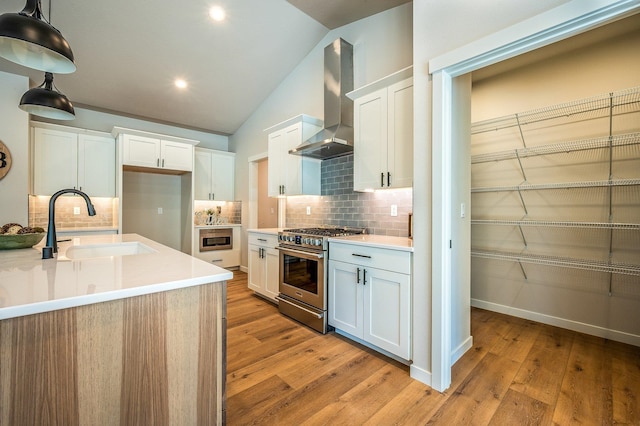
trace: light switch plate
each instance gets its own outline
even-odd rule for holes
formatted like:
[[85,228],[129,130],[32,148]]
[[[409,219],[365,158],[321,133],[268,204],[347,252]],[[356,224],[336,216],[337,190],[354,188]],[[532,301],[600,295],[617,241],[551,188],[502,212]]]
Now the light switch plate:
[[306,208],[306,213],[307,215],[311,215],[311,208],[312,207],[308,206]]
[[162,215],[163,213],[163,209],[162,207],[158,207],[157,212],[158,210],[158,215]]
[[75,215],[79,215],[80,213],[80,207],[74,207],[73,210],[73,214]]

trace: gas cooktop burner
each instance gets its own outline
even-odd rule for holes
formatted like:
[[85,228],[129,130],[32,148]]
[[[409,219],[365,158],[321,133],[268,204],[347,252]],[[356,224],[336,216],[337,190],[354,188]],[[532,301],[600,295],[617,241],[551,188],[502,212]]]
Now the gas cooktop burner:
[[335,228],[323,227],[317,227],[315,228],[306,228],[284,229],[284,232],[294,234],[302,234],[318,236],[334,237],[339,236],[345,236],[366,233],[366,230],[362,228],[349,228],[339,227]]

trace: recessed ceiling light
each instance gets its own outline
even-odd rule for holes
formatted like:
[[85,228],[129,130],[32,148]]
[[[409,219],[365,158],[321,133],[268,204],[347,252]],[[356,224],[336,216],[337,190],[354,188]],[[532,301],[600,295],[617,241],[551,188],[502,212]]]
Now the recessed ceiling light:
[[186,88],[188,84],[187,83],[184,79],[179,78],[175,80],[174,83],[177,88],[184,89]]
[[222,7],[218,6],[214,6],[210,8],[209,12],[209,16],[215,21],[219,22],[224,20],[226,15],[224,10]]

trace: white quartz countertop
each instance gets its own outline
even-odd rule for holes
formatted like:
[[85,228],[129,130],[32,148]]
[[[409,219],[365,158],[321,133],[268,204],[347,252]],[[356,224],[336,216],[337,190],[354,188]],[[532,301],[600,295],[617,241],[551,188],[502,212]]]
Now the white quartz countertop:
[[284,230],[284,228],[258,228],[254,229],[248,229],[247,233],[248,232],[253,233],[258,233],[276,235],[280,232]]
[[[137,234],[91,235],[74,237],[69,241],[59,243],[57,258],[42,260],[42,242],[30,249],[0,250],[0,319],[4,319],[79,306],[227,280],[234,276],[231,272],[143,237]],[[92,255],[86,258],[70,260],[67,256],[73,257],[73,252],[78,253],[78,246],[110,246],[122,243],[129,246],[140,244],[150,249],[149,253],[126,255],[102,256]]]
[[406,237],[384,236],[380,235],[363,234],[359,235],[329,238],[329,243],[335,242],[352,244],[396,250],[399,250],[413,252],[413,240]]

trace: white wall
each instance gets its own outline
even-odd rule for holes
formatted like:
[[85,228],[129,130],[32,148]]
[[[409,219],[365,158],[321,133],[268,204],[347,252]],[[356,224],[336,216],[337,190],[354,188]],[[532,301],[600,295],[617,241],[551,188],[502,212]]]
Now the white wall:
[[10,222],[15,222],[26,226],[28,222],[29,150],[28,115],[17,107],[22,96],[29,88],[28,78],[7,73],[0,72],[0,139],[11,153],[12,161],[12,166],[8,173],[0,182],[0,225]]
[[[267,151],[267,135],[263,130],[275,124],[302,113],[307,114],[323,119],[323,57],[324,47],[340,36],[354,46],[354,88],[360,87],[412,64],[412,11],[411,2],[404,5],[331,31],[323,39],[251,116],[235,134],[230,137],[230,151],[236,152],[236,199],[244,201],[245,206],[249,206],[249,169],[248,158]],[[247,265],[246,232],[249,215],[247,208],[243,210],[243,242],[242,265]]]

